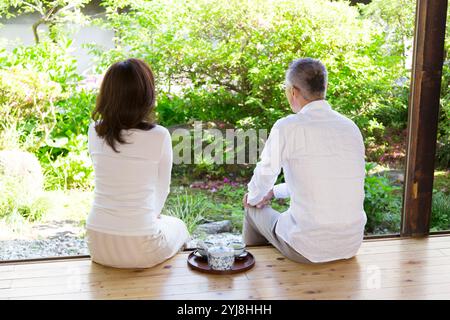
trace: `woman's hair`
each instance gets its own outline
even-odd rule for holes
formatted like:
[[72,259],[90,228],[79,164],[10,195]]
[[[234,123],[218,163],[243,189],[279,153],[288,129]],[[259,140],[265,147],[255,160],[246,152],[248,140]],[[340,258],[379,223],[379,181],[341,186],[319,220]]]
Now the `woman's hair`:
[[95,129],[99,137],[103,138],[110,147],[117,153],[116,142],[121,144],[126,143],[121,134],[121,130],[134,129],[150,130],[155,126],[152,120],[152,113],[155,103],[155,85],[153,73],[148,65],[142,60],[132,58],[124,61],[113,64],[107,71],[103,79],[98,96],[97,95],[96,107],[92,114],[93,120],[97,121]]

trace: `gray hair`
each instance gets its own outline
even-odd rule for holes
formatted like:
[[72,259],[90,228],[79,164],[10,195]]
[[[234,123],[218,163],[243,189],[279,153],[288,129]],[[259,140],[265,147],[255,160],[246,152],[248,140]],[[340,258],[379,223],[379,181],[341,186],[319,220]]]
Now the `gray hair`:
[[324,65],[318,60],[310,58],[295,59],[290,65],[286,73],[286,82],[300,89],[301,89],[303,97],[308,100],[324,99],[326,94],[327,82],[327,71]]

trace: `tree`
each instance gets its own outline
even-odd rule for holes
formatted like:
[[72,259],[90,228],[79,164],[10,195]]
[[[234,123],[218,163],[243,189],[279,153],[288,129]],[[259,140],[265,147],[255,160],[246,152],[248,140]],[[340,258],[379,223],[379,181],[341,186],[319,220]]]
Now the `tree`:
[[90,0],[15,0],[2,0],[0,3],[0,17],[5,16],[7,19],[24,13],[35,13],[39,15],[39,18],[33,23],[32,28],[34,39],[36,44],[40,42],[40,38],[38,28],[42,25],[47,25],[49,28],[49,36],[54,42],[67,23],[71,23],[80,24],[85,22],[87,18],[82,12],[81,10]]

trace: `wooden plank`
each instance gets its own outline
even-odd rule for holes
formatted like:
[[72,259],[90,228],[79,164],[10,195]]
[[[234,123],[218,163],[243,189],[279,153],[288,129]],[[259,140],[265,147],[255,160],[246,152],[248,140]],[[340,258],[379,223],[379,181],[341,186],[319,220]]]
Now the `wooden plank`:
[[[172,283],[173,276],[167,277],[160,277],[156,279],[152,277],[130,279],[126,278],[122,279],[109,281],[96,281],[97,279],[91,277],[90,281],[82,281],[76,277],[72,279],[68,278],[65,282],[53,283],[46,283],[36,286],[23,286],[20,288],[14,286],[9,290],[0,290],[0,298],[21,296],[26,295],[34,295],[68,293],[72,290],[89,292],[92,291],[100,292],[109,289],[115,289],[124,292],[131,288],[147,286],[150,282],[152,287],[145,290],[153,290],[157,296],[172,290],[178,293],[184,292],[180,285],[194,291],[188,293],[196,293],[195,288],[201,287],[200,291],[205,290],[205,286],[211,289],[224,286],[231,290],[237,288],[241,285],[247,285],[244,280],[254,280],[260,278],[250,287],[257,286],[261,286],[261,282],[271,278],[263,277],[249,277],[257,271],[250,271],[247,276],[250,279],[245,279],[242,275],[233,277],[224,278],[203,276],[203,280],[199,274],[192,273],[192,277],[187,277],[193,281],[187,280],[185,276],[177,277],[177,282]],[[309,274],[306,272],[294,274],[297,268],[302,267],[292,262],[286,262],[283,264],[290,264],[292,268],[293,273],[285,274],[277,278],[302,279],[302,283],[311,276],[317,281],[319,276],[324,276],[330,280],[330,276],[337,274],[334,269],[327,273],[313,272]],[[402,266],[403,272],[410,264],[406,260]],[[361,270],[356,273],[354,269],[351,274],[359,274],[367,271]],[[260,269],[266,271],[268,266],[260,265]],[[273,268],[270,273],[273,275],[278,275]],[[279,280],[275,278],[275,282],[271,280],[274,284]],[[450,259],[447,259],[447,264],[450,264]],[[337,280],[342,280],[339,276]]]
[[[381,280],[379,288],[368,288],[370,274],[363,275],[353,274],[351,279],[328,279],[323,277],[308,283],[301,279],[289,278],[281,279],[265,279],[247,282],[243,281],[235,282],[230,285],[228,281],[217,283],[177,287],[152,287],[114,288],[101,289],[81,292],[86,297],[100,299],[145,298],[168,298],[173,299],[184,295],[185,298],[198,297],[207,292],[212,297],[221,296],[225,298],[234,298],[236,293],[247,295],[252,292],[254,297],[267,298],[297,296],[317,295],[322,293],[328,297],[343,297],[351,292],[354,296],[351,298],[357,298],[361,291],[374,291],[378,293],[370,298],[377,298],[380,289],[413,287],[412,290],[416,287],[426,285],[433,288],[442,285],[450,289],[450,274],[444,272],[440,274],[422,276],[421,272],[414,275],[407,275],[400,273],[394,275],[390,274],[381,274]],[[11,298],[17,298],[28,294],[24,289],[23,293],[16,294]],[[42,290],[47,295],[51,295],[52,291]],[[404,292],[412,293],[411,289]],[[54,295],[58,293],[53,290]]]
[[[301,278],[305,281],[312,281],[322,276],[340,278],[340,277],[347,278],[349,274],[356,274],[367,271],[371,264],[362,265],[356,264],[335,264],[322,269],[316,268],[309,271],[296,264],[274,268],[266,268],[263,266],[245,274],[230,276],[207,276],[203,274],[194,272],[188,277],[179,274],[158,276],[145,276],[135,275],[121,276],[97,274],[98,275],[79,275],[75,277],[60,276],[36,278],[24,278],[11,280],[9,287],[13,289],[24,288],[63,286],[73,285],[74,281],[79,284],[84,284],[88,283],[105,288],[120,287],[128,288],[142,285],[142,283],[163,284],[167,286],[172,286],[202,283],[213,283],[218,282],[252,280],[264,278],[266,279],[273,278],[281,279],[294,278]],[[450,264],[450,258],[446,257],[443,264],[441,259],[436,266],[427,264],[425,260],[411,264],[406,261],[402,264],[393,264],[389,266],[384,264],[379,267],[382,272],[409,274],[420,273],[433,274],[447,272]]]
[[[117,283],[122,282],[141,282],[150,281],[153,283],[164,283],[168,285],[180,285],[189,283],[206,282],[217,279],[234,279],[234,281],[241,280],[240,275],[228,276],[209,276],[191,271],[188,277],[183,273],[177,272],[170,275],[148,275],[132,272],[125,274],[76,274],[69,277],[66,275],[49,275],[45,277],[29,278],[22,278],[2,281],[9,281],[9,287],[14,288],[22,288],[26,287],[31,288],[36,286],[40,287],[58,285],[64,285],[71,282],[75,278],[80,283],[98,283],[108,285],[113,282]],[[310,277],[320,274],[334,274],[343,275],[347,273],[356,273],[372,265],[372,262],[364,263],[341,263],[327,264],[310,267],[305,267],[289,261],[277,266],[271,265],[269,266],[259,263],[256,268],[247,273],[246,278],[251,279],[277,277],[283,278],[287,275],[294,275],[298,277]],[[384,270],[394,273],[400,269],[407,273],[416,270],[422,270],[427,273],[434,273],[446,268],[450,263],[450,257],[439,257],[431,266],[426,258],[415,259],[412,264],[409,260],[400,265],[397,261],[388,263],[384,262],[380,267]]]
[[[86,274],[94,275],[99,273],[113,275],[128,275],[138,273],[142,275],[164,275],[169,276],[173,274],[178,274],[188,276],[194,272],[186,267],[186,257],[181,255],[176,259],[172,259],[168,262],[148,269],[124,270],[103,267],[95,264],[71,268],[69,264],[62,268],[55,270],[45,270],[47,269],[35,270],[13,271],[0,273],[0,279],[5,280],[25,278],[35,278],[60,275],[63,276],[72,276]],[[415,251],[411,252],[407,251],[388,253],[382,253],[370,255],[362,255],[352,259],[341,261],[328,263],[328,265],[334,263],[338,264],[369,263],[381,263],[384,261],[414,261],[420,259],[428,259],[445,256],[440,250],[434,250]],[[255,253],[257,261],[256,265],[254,269],[265,268],[276,268],[280,266],[290,266],[294,268],[299,268],[298,264],[280,256],[276,256],[272,258],[268,257],[260,259],[257,253]],[[314,269],[320,267],[315,265],[306,265],[301,268],[310,269]],[[277,260],[280,258],[284,260]]]
[[[189,271],[186,267],[186,254],[180,254],[162,264],[150,269],[136,270],[121,270],[112,268],[108,268],[92,263],[88,260],[76,262],[51,263],[27,265],[23,266],[17,266],[17,271],[0,272],[0,279],[14,279],[53,276],[64,276],[89,274],[93,276],[100,273],[105,275],[128,276],[138,274],[145,276],[168,276],[176,269],[181,269],[185,272]],[[358,254],[357,258],[360,264],[366,260],[372,262],[376,261],[389,260],[393,258],[398,258],[396,252],[401,252],[400,259],[416,259],[427,257],[437,257],[444,254],[443,251],[430,250],[430,247],[438,249],[445,248],[450,241],[437,243],[433,246],[421,241],[414,241],[413,250],[409,250],[408,246],[388,246],[375,250],[371,249],[373,253],[379,253],[382,255],[371,256],[365,257],[369,254],[364,253],[365,243],[361,249],[362,254]],[[280,263],[280,259],[296,268],[297,264],[285,259],[276,251],[272,247],[255,249],[251,249],[257,257],[258,265],[266,263],[275,266]],[[427,252],[420,252],[422,242],[424,245],[423,250]]]
[[[450,237],[438,239],[406,239],[402,241],[394,240],[380,245],[363,243],[360,254],[354,259],[315,265],[302,265],[283,258],[274,248],[268,247],[251,248],[257,260],[257,265],[246,273],[227,276],[207,275],[190,270],[186,265],[186,253],[182,253],[154,268],[137,270],[120,270],[92,264],[89,260],[35,264],[15,265],[13,270],[3,272],[0,265],[0,299],[193,299],[343,299],[429,298],[433,297],[444,299],[450,294],[450,260],[449,251]],[[368,283],[375,267],[381,279],[379,288],[369,288]],[[74,273],[67,273],[67,270],[78,270]]]
[[315,281],[311,283],[289,282],[287,284],[281,283],[277,286],[270,287],[262,285],[255,287],[260,297],[266,299],[291,297],[302,298],[345,299],[389,299],[394,298],[396,299],[410,295],[425,296],[430,293],[448,293],[450,296],[450,274],[445,273],[436,275],[412,277],[401,275],[394,276],[387,274],[381,276],[379,284],[370,280],[371,275],[366,275],[360,278],[356,278],[349,281],[344,279],[335,281],[325,280]]
[[403,202],[401,236],[423,236],[428,234],[431,214],[432,194],[438,121],[439,105],[444,49],[445,32],[447,9],[447,0],[417,0],[415,32],[413,55],[413,72],[412,76],[409,106],[407,150],[405,184]]
[[[319,299],[336,300],[336,299],[343,300],[356,300],[367,299],[380,300],[413,299],[432,299],[437,298],[446,300],[450,299],[450,283],[445,283],[443,284],[431,284],[402,287],[384,288],[369,290],[349,290],[332,293],[324,293],[319,288],[315,288],[315,290],[307,290],[303,292],[297,292],[293,291],[289,294],[285,294],[276,296],[270,299],[304,299],[315,300]],[[264,294],[261,299],[268,299]]]

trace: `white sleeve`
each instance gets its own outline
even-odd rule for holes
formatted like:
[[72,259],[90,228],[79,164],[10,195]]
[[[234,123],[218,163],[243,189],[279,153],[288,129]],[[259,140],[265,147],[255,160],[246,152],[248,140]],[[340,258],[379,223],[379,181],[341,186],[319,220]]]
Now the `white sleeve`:
[[158,168],[158,180],[157,182],[155,200],[156,198],[155,213],[160,214],[163,208],[165,202],[170,191],[171,174],[173,157],[172,150],[172,146],[170,134],[167,132],[164,139],[162,146],[161,155]]
[[275,185],[273,188],[274,197],[278,199],[284,198],[288,198],[290,197],[290,193],[288,187],[286,183],[280,183],[282,184]]
[[272,189],[281,170],[281,161],[284,143],[279,125],[279,121],[277,121],[272,129],[261,154],[261,159],[257,164],[251,180],[248,185],[248,196],[247,200],[248,204],[253,206],[260,202],[267,193]]

